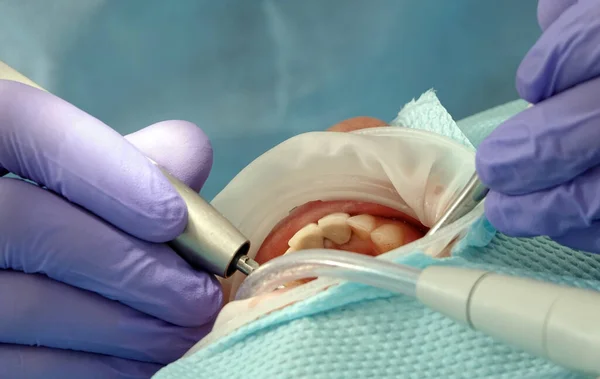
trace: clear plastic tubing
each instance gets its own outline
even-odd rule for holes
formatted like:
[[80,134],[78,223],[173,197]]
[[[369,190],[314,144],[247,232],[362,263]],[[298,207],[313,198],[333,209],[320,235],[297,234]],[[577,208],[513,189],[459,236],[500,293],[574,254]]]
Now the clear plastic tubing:
[[296,280],[320,277],[324,277],[361,283],[412,297],[416,296],[416,284],[421,271],[412,267],[378,259],[372,257],[350,252],[326,249],[313,249],[302,251],[298,251],[278,257],[264,264],[247,277],[237,291],[236,300],[241,300],[267,293]]

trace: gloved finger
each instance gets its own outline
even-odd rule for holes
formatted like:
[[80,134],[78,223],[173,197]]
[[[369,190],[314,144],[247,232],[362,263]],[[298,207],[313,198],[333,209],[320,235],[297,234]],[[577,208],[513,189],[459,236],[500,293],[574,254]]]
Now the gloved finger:
[[17,82],[0,80],[0,167],[45,186],[123,230],[142,239],[155,242],[164,242],[172,239],[182,232],[187,220],[187,212],[184,202],[160,171],[130,143],[115,131],[96,119],[66,102],[50,94]]
[[175,120],[161,122],[151,125],[139,131],[125,137],[146,156],[159,164],[173,175],[196,191],[200,191],[209,175],[213,161],[213,154],[212,147],[208,138],[204,132],[194,124],[184,121]]
[[544,101],[522,112],[498,127],[479,145],[476,155],[476,168],[481,181],[492,190],[509,195],[523,194],[553,187],[573,179],[587,170],[600,164],[600,108],[596,97],[600,91],[600,78],[596,78]]
[[40,347],[12,345],[0,345],[0,371],[2,378],[23,379],[60,379],[71,378],[100,379],[148,379],[160,369],[161,365],[81,352]]
[[553,240],[561,245],[591,253],[600,254],[600,222],[594,222],[588,227],[581,229],[572,230],[562,236],[552,237]]
[[180,327],[155,318],[91,292],[72,287],[40,275],[35,275],[7,270],[0,270],[0,299],[4,305],[0,310],[0,343],[39,346],[88,352],[147,362],[165,364],[172,362],[180,357],[210,331],[212,322],[196,328]]
[[589,1],[578,1],[578,2],[565,10],[542,35],[525,57],[518,68],[516,84],[518,92],[523,99],[534,104],[586,81],[596,77],[600,74],[600,4],[597,0]]
[[537,16],[540,27],[544,31],[567,9],[571,6],[578,2],[575,0],[538,0]]
[[513,237],[527,237],[543,235],[551,237],[563,236],[574,230],[587,228],[595,222],[600,220],[600,198],[598,194],[598,188],[600,184],[600,166],[597,166],[569,182],[553,188],[521,195],[511,196],[492,191],[487,195],[485,203],[485,213],[491,224],[499,231]]
[[0,268],[21,271],[27,273],[42,273],[55,280],[100,294],[104,297],[118,301],[140,311],[178,325],[189,326],[200,326],[210,321],[219,310],[222,302],[222,293],[217,280],[211,275],[194,270],[165,244],[154,244],[137,239],[115,228],[51,192],[17,179],[2,178],[0,182],[0,231]]

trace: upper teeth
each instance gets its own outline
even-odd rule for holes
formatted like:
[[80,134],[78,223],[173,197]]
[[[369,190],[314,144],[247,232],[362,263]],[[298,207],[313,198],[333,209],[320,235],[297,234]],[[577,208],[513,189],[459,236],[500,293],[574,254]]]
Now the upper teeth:
[[371,239],[381,253],[385,252],[390,251],[403,245],[405,240],[403,231],[400,226],[392,224],[383,224],[371,232]]
[[350,239],[353,232],[347,222],[351,215],[344,213],[333,213],[318,220],[318,225],[322,231],[324,237],[339,245],[346,244]]
[[376,220],[374,216],[365,214],[350,217],[347,221],[348,225],[351,227],[352,231],[358,235],[358,237],[364,240],[369,238],[372,232],[376,226]]
[[401,226],[393,224],[382,224],[379,220],[379,226],[376,218],[372,215],[364,214],[351,217],[345,213],[333,213],[322,218],[315,223],[308,224],[297,232],[288,242],[289,248],[285,253],[288,253],[300,250],[317,248],[332,247],[332,243],[338,245],[346,244],[350,241],[353,232],[361,239],[366,240],[371,239],[377,249],[382,253],[389,251],[403,245],[405,242],[404,232]]
[[301,229],[289,240],[288,245],[293,249],[298,250],[319,248],[323,248],[323,243],[324,237],[323,232],[319,226],[315,223],[312,223],[305,226]]

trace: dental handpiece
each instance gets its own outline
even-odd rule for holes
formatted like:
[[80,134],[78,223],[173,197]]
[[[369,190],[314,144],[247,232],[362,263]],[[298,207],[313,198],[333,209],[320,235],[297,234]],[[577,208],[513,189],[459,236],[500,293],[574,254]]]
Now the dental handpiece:
[[238,270],[248,276],[259,267],[258,263],[247,255],[250,248],[250,241],[222,215],[197,193],[173,176],[163,168],[151,161],[157,165],[182,198],[187,206],[188,216],[187,225],[183,233],[173,240],[169,244],[174,251],[196,269],[209,272],[224,278],[228,278]]
[[[187,225],[183,233],[169,243],[173,250],[194,268],[203,271],[226,278],[238,271],[248,275],[258,268],[259,264],[247,256],[251,243],[221,214],[197,193],[151,160],[150,161],[158,166],[182,198],[187,206],[188,216]],[[0,78],[19,82],[46,91],[41,87],[0,60]]]

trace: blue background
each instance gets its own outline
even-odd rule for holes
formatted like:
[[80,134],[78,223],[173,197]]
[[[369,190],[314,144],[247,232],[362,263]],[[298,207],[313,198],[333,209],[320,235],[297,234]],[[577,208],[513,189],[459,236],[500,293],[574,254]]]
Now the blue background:
[[514,74],[522,57],[540,34],[536,19],[536,1],[530,0],[305,0],[299,1],[255,0],[52,0],[0,0],[0,58],[51,91],[94,115],[124,134],[165,119],[186,119],[201,126],[212,139],[215,150],[215,166],[203,193],[210,199],[242,168],[267,149],[290,136],[304,131],[321,130],[345,118],[366,114],[390,121],[403,104],[430,88],[435,88],[442,102],[456,120],[518,97],[514,87]]

